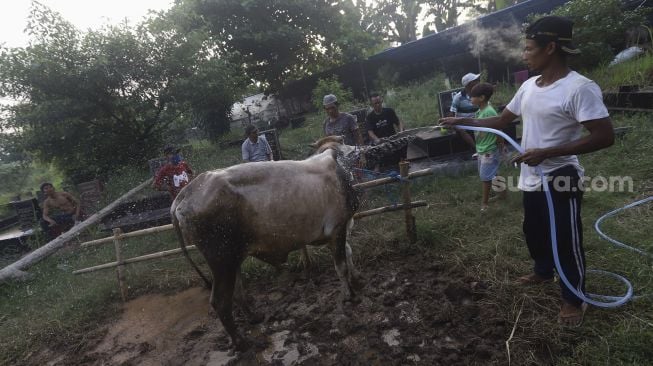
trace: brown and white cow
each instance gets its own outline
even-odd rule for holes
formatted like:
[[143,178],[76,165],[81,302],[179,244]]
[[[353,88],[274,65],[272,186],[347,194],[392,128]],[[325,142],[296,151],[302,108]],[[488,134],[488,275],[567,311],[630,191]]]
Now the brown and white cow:
[[[352,224],[352,217],[359,205],[359,195],[352,187],[352,175],[346,168],[346,155],[351,156],[352,147],[344,145],[338,138],[325,138],[317,142],[317,154],[303,161],[279,161],[248,163],[203,173],[188,184],[175,199],[171,208],[172,220],[186,255],[185,244],[195,244],[205,258],[213,275],[211,303],[236,348],[240,350],[247,348],[247,343],[237,330],[232,313],[232,302],[241,264],[248,255],[277,266],[286,261],[290,252],[311,245],[327,244],[332,252],[337,273],[341,281],[344,300],[355,300],[356,295],[354,286],[357,282],[347,238]],[[190,262],[208,283],[195,264]]]

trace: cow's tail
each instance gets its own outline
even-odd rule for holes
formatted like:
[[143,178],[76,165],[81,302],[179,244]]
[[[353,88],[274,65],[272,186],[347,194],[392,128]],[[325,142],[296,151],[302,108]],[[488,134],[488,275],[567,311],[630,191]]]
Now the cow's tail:
[[210,280],[205,276],[199,268],[194,262],[190,256],[187,250],[184,238],[180,228],[178,220],[174,212],[171,214],[173,226],[178,238],[182,252],[187,259],[205,283],[206,288],[211,288],[212,284]]

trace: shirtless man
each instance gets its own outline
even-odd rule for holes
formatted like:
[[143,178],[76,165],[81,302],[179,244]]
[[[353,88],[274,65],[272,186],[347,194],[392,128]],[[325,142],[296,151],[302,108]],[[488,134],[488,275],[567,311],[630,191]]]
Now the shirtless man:
[[66,192],[56,192],[54,186],[50,183],[45,183],[41,184],[40,188],[47,198],[43,203],[43,210],[42,215],[44,222],[50,225],[43,227],[51,232],[50,228],[58,226],[60,233],[69,230],[79,220],[80,210],[80,205],[78,200],[70,194]]

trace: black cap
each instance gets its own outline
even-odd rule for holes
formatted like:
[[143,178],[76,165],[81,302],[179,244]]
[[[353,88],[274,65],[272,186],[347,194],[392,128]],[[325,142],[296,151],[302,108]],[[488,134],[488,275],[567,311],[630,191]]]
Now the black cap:
[[527,39],[540,40],[547,42],[552,41],[558,43],[560,47],[565,53],[572,54],[579,54],[580,50],[573,45],[572,40],[573,21],[564,17],[552,16],[547,16],[539,19],[530,25],[525,31]]
[[174,146],[168,145],[170,146],[166,146],[163,151],[165,155],[166,154],[174,154],[179,152],[180,150],[180,149]]

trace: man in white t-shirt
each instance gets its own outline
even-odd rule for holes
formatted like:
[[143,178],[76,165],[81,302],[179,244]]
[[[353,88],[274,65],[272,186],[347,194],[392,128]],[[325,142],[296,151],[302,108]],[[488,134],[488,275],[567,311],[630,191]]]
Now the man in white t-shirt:
[[[548,208],[540,177],[535,167],[540,167],[549,180],[547,184],[553,197],[559,255],[562,270],[577,292],[584,293],[585,260],[582,242],[581,207],[583,170],[576,155],[591,152],[611,146],[614,140],[613,128],[598,85],[567,67],[567,56],[579,53],[572,43],[572,22],[565,18],[550,16],[537,20],[527,28],[523,59],[530,69],[541,74],[525,81],[500,116],[481,120],[469,118],[444,118],[439,121],[443,126],[466,125],[502,129],[520,115],[523,119],[522,147],[527,151],[514,160],[521,165],[519,189],[523,191],[524,220],[523,228],[527,245],[534,262],[534,273],[518,278],[518,284],[537,284],[553,281],[554,265],[549,227]],[[574,326],[581,325],[586,304],[561,282],[562,304],[558,319],[562,324]],[[586,129],[588,134],[581,134]]]

